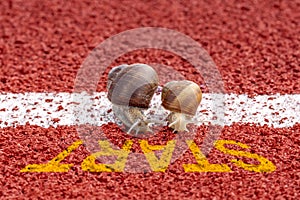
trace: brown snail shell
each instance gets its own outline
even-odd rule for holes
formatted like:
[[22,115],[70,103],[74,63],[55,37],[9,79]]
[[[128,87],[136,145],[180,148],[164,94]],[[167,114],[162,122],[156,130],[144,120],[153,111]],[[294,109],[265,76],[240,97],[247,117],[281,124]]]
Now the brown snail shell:
[[144,64],[134,64],[130,65],[122,65],[114,68],[109,72],[108,79],[107,87],[108,91],[108,98],[113,104],[118,105],[129,106],[141,108],[149,108],[150,103],[153,96],[158,86],[158,76],[154,69],[148,65]]
[[127,128],[129,134],[132,130],[137,133],[151,131],[149,127],[149,123],[153,123],[144,116],[143,110],[149,108],[150,103],[153,96],[158,86],[158,76],[153,68],[148,65],[144,64],[136,64],[128,65],[124,64],[113,68],[108,75],[107,87],[108,93],[108,99],[112,102],[113,106],[113,111],[115,115],[123,124]]
[[124,67],[129,66],[127,65],[121,65],[116,67],[115,67],[111,69],[108,75],[107,88],[108,92],[110,90],[111,86],[111,85],[114,81],[116,77],[119,73]]
[[161,99],[162,101],[162,105],[164,108],[173,112],[181,113],[189,115],[195,115],[198,107],[202,99],[202,93],[200,87],[195,83],[191,81],[185,80],[183,81],[173,81],[169,82],[163,87]]

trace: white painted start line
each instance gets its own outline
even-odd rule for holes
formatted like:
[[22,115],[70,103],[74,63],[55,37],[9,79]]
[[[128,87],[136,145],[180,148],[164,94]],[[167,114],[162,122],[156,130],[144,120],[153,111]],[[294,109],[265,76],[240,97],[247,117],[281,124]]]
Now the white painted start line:
[[[115,118],[111,111],[112,105],[106,97],[106,92],[100,92],[93,95],[88,95],[85,93],[78,94],[64,93],[10,93],[0,94],[0,128],[19,126],[29,124],[44,127],[54,126],[55,127],[65,125],[65,126],[85,124],[101,125],[110,122],[116,123]],[[300,94],[272,95],[259,95],[251,99],[247,95],[225,94],[222,95],[205,93],[196,115],[195,118],[200,124],[204,123],[202,122],[229,126],[235,123],[243,124],[248,123],[262,126],[267,125],[274,128],[289,127],[293,126],[297,123],[300,123]],[[151,108],[144,113],[146,114],[152,111],[157,116],[166,117],[168,112],[160,106],[160,95],[155,95],[153,99]],[[225,116],[223,118],[218,116]]]

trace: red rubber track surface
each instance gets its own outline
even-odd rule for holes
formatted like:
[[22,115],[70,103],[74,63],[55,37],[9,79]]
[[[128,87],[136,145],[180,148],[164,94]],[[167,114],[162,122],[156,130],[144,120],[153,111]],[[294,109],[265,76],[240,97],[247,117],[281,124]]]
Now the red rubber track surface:
[[[300,1],[194,1],[141,1],[137,3],[133,1],[32,1],[0,1],[0,93],[11,92],[17,93],[26,92],[72,92],[77,71],[84,60],[93,48],[108,37],[129,29],[148,26],[169,28],[182,32],[202,44],[214,60],[222,76],[227,93],[252,94],[300,94]],[[0,198],[7,199],[38,198],[52,199],[83,198],[89,199],[96,198],[176,199],[207,198],[223,199],[227,198],[236,199],[284,199],[295,199],[300,196],[299,145],[300,128],[299,124],[289,128],[277,128],[254,126],[243,124],[235,124],[223,129],[221,139],[235,140],[249,145],[252,151],[267,158],[275,164],[277,169],[271,173],[260,173],[248,172],[231,164],[232,156],[228,156],[215,151],[208,158],[211,163],[226,163],[234,171],[229,173],[184,173],[181,167],[181,163],[195,163],[194,158],[188,153],[169,167],[165,173],[156,172],[141,174],[119,173],[89,173],[81,170],[80,163],[89,153],[82,145],[62,162],[75,164],[68,173],[24,173],[18,172],[28,164],[47,162],[79,138],[74,127],[61,126],[57,128],[43,128],[27,125],[14,128],[0,128],[0,135]],[[125,55],[112,64],[143,62],[162,62],[173,67],[192,80],[197,79],[184,61],[168,53],[156,51],[137,51]],[[105,83],[104,79],[99,82],[99,91],[103,90]],[[113,135],[113,130],[108,127],[106,131]],[[200,136],[194,141],[201,144]]]

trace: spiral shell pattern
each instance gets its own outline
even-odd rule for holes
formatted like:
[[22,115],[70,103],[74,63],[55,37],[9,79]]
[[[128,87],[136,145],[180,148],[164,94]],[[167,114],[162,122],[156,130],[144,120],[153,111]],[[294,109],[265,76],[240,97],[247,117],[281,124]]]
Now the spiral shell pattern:
[[112,69],[109,73],[108,78],[107,86],[108,92],[108,99],[114,104],[119,105],[136,107],[141,108],[149,108],[150,103],[153,96],[158,86],[158,76],[154,69],[148,65],[144,64],[134,64],[130,65],[121,65]]
[[161,99],[162,101],[162,106],[166,109],[173,112],[181,113],[189,115],[195,115],[198,107],[202,99],[202,93],[200,87],[195,83],[191,81],[183,80],[185,81],[173,81],[169,82],[163,87]]

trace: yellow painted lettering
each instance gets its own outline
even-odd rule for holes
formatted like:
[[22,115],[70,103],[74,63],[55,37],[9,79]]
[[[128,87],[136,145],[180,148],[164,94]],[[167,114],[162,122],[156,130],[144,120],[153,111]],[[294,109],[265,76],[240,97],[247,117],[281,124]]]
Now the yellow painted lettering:
[[[173,140],[168,141],[167,144],[168,145],[149,145],[147,141],[145,140],[141,140],[140,143],[141,148],[146,158],[149,163],[152,170],[156,172],[164,172],[168,167],[170,163],[173,151],[174,151],[175,145],[175,141]],[[162,152],[160,159],[158,159],[153,151],[158,151],[161,150]]]
[[187,141],[187,143],[197,162],[197,164],[183,164],[184,171],[187,172],[230,172],[231,170],[228,165],[224,164],[210,164],[206,157],[205,157],[198,147],[194,141],[190,140]]
[[[85,159],[81,164],[82,170],[92,172],[121,172],[123,171],[133,142],[129,140],[126,141],[123,146],[121,150],[116,150],[112,148],[110,142],[106,140],[98,141],[101,148],[101,151],[92,154]],[[111,164],[97,164],[95,163],[96,159],[101,156],[117,156],[115,163]]]
[[270,161],[262,156],[253,153],[242,151],[232,150],[225,147],[223,146],[226,145],[236,145],[242,148],[246,149],[251,148],[245,144],[231,140],[219,140],[215,142],[215,148],[224,153],[227,154],[240,157],[244,157],[254,159],[260,162],[260,164],[258,165],[251,164],[247,164],[240,160],[234,159],[230,161],[234,163],[234,164],[248,171],[259,172],[272,172],[276,170],[276,166]]
[[68,172],[69,170],[73,165],[74,164],[60,164],[60,162],[66,158],[70,153],[79,147],[82,143],[82,141],[77,141],[75,142],[65,150],[59,154],[54,158],[52,160],[45,164],[30,164],[28,165],[24,168],[19,171],[21,172]]

